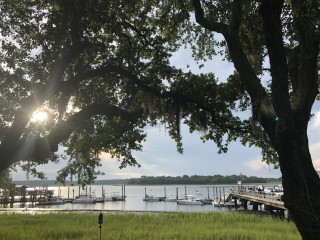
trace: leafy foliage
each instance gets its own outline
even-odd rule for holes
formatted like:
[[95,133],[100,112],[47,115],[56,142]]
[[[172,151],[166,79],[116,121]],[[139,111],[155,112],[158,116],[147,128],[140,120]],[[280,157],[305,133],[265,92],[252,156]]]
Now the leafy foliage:
[[3,204],[4,207],[6,207],[6,205],[10,203],[13,204],[13,201],[16,189],[15,190],[15,185],[12,181],[12,179],[10,176],[10,170],[8,169],[0,173],[0,178],[1,204]]

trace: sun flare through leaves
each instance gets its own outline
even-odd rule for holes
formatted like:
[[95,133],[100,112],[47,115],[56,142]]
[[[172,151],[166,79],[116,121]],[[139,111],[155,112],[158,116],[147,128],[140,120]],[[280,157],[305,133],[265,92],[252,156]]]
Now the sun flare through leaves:
[[47,120],[48,118],[48,113],[46,111],[42,110],[35,110],[37,111],[33,112],[31,119],[31,122],[43,122]]

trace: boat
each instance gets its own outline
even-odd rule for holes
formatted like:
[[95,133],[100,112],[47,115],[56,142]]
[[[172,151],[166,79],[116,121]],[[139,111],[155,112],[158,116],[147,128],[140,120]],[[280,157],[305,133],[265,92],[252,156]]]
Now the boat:
[[165,198],[165,202],[177,202],[177,198],[176,198],[170,197],[172,198]]
[[197,193],[197,197],[196,200],[199,201],[203,202],[205,204],[212,204],[212,198],[211,200],[208,196],[208,198],[204,198],[203,195],[204,194],[201,194],[197,189],[196,195]]
[[126,196],[121,195],[119,192],[112,192],[111,194],[107,194],[107,195],[103,197],[104,201],[124,201],[126,200]]
[[97,198],[86,195],[81,195],[77,197],[71,202],[74,203],[96,203]]
[[111,197],[112,201],[125,201],[126,198],[127,197],[122,195],[118,192],[113,192],[112,194],[111,192]]
[[214,207],[225,207],[224,203],[218,198],[217,197],[213,199],[212,203]]
[[177,202],[178,204],[185,205],[204,205],[204,202],[200,199],[196,199],[194,196],[190,195],[185,195],[185,198],[183,199],[178,199]]
[[209,198],[203,198],[205,199],[200,199],[200,201],[201,201],[205,204],[212,204],[213,200]]
[[[146,187],[145,188],[145,198],[144,196],[143,201],[150,202],[152,202],[165,201],[166,197],[165,196],[163,197],[158,197],[157,194],[153,195],[155,194],[149,195],[147,194]],[[153,194],[154,193],[152,189],[150,190]]]
[[66,201],[65,203],[61,197],[50,197],[48,198],[40,198],[38,203],[36,204],[39,205],[61,205],[66,203]]
[[95,202],[98,203],[102,203],[106,200],[102,197],[98,198],[97,197]]
[[152,195],[145,195],[145,198],[143,198],[143,201],[150,202],[154,202],[165,201],[166,197],[159,197]]
[[235,207],[235,202],[233,198],[232,200],[228,201],[227,201],[223,204],[227,207]]

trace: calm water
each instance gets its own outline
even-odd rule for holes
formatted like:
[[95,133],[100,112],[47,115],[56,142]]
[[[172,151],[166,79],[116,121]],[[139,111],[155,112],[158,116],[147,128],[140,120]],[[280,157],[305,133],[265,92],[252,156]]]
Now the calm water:
[[[216,192],[216,186],[202,186],[191,185],[185,186],[179,186],[146,186],[148,187],[140,186],[126,186],[125,189],[126,201],[107,201],[103,203],[86,204],[82,203],[67,203],[63,205],[45,206],[41,206],[41,208],[63,209],[74,210],[107,210],[130,211],[180,211],[187,212],[185,211],[196,212],[221,211],[226,211],[226,208],[216,208],[212,205],[181,205],[174,202],[146,202],[142,200],[145,195],[145,188],[148,195],[164,196],[166,191],[167,198],[176,198],[176,194],[177,188],[179,198],[183,197],[185,193],[196,196],[208,197],[212,198],[218,194],[223,199],[223,187],[225,190],[225,196],[227,196],[230,191],[230,185],[226,186],[219,186]],[[107,195],[114,192],[118,192],[121,194],[122,190],[122,186],[104,185],[95,185],[91,186],[87,186],[87,190],[82,188],[80,194],[90,194],[90,189],[92,194],[98,197],[102,197],[102,187]],[[61,194],[63,198],[68,198],[68,187],[54,187],[55,195]],[[78,196],[79,194],[79,187],[69,187],[69,197]],[[18,203],[13,207],[19,207]]]

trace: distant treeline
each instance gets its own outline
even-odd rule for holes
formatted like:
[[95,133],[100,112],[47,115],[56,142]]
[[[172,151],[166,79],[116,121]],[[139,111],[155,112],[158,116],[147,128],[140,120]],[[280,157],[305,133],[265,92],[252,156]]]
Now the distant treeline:
[[193,176],[183,175],[182,177],[180,176],[175,177],[167,176],[159,176],[155,177],[149,176],[143,176],[140,178],[133,178],[126,180],[126,184],[148,185],[159,184],[163,185],[172,184],[193,184],[197,185],[206,184],[237,184],[238,181],[242,181],[242,183],[259,183],[278,182],[280,179],[272,178],[263,178],[252,176],[249,177],[244,175],[239,175],[223,176],[221,175],[207,176],[191,175]]
[[[31,187],[38,186],[59,186],[63,185],[60,183],[56,183],[56,181],[54,180],[31,180],[30,182],[29,180],[29,185],[27,181],[12,181],[17,185],[26,185]],[[94,183],[94,185],[111,185],[126,184],[127,179],[113,179],[111,180],[96,180]],[[67,181],[65,185],[68,186],[76,186],[79,184],[76,182]]]
[[[155,176],[157,177],[149,176],[143,176],[140,178],[123,179],[101,180],[97,180],[91,185],[119,185],[123,184],[136,185],[162,185],[177,184],[175,185],[184,184],[192,184],[196,185],[213,184],[237,184],[238,181],[242,181],[242,183],[259,183],[278,182],[280,179],[272,178],[261,178],[253,176],[237,175],[224,176],[220,175],[209,176],[191,175],[193,176],[184,175],[182,176],[173,177],[171,176]],[[28,185],[27,181],[12,181],[17,185],[39,186],[61,186],[61,183],[56,183],[55,180],[33,180],[31,180]],[[77,182],[67,181],[65,185],[68,186],[78,186]]]

